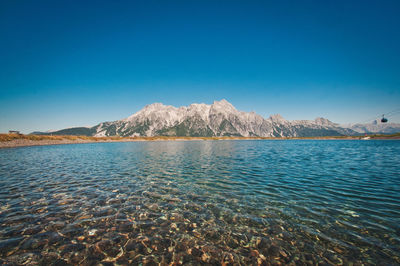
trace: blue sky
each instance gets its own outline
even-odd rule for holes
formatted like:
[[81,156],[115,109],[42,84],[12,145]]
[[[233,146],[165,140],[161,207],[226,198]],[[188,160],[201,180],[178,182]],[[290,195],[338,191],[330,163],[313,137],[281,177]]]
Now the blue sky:
[[[400,1],[204,1],[23,1],[3,0],[0,4],[0,133],[15,129],[28,133],[35,130],[59,129],[74,126],[90,126],[102,122],[125,118],[148,104],[155,102],[179,106],[197,102],[211,103],[224,97],[240,110],[256,112],[265,117],[278,112],[287,119],[311,119],[322,116],[339,123],[363,122],[400,107]],[[398,116],[390,118],[392,122],[400,122]]]

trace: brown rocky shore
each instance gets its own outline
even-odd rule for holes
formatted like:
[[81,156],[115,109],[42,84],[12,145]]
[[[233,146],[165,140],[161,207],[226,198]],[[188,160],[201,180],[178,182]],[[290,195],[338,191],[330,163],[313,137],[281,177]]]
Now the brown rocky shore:
[[285,137],[287,138],[271,137],[170,137],[166,136],[148,137],[99,137],[77,136],[59,136],[37,135],[9,134],[0,134],[0,148],[10,148],[28,146],[53,145],[66,144],[94,143],[109,142],[121,142],[144,141],[179,141],[202,140],[260,140],[264,139],[277,140],[300,139],[327,140],[343,140],[366,139],[400,139],[400,133],[389,135],[370,135],[366,137],[354,136],[317,137]]

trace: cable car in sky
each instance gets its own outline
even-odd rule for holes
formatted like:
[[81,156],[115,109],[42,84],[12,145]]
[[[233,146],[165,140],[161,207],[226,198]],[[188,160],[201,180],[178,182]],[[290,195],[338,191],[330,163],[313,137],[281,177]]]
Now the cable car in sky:
[[383,116],[385,115],[382,115],[382,117],[381,122],[384,123],[388,122],[388,119]]

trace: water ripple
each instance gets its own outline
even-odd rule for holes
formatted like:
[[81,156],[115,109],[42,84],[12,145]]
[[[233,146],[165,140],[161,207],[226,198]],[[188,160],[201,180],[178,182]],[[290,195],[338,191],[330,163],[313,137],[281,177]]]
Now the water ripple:
[[394,265],[400,262],[400,141],[314,141],[308,140],[278,141],[217,141],[108,143],[31,147],[0,150],[0,262],[14,264],[94,264],[98,263],[133,264],[242,264],[379,264]]

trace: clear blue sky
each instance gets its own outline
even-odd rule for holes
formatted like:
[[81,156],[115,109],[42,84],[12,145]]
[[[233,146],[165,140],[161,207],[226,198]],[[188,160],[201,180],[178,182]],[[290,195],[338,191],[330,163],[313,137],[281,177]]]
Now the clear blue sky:
[[[2,0],[0,4],[0,132],[16,129],[28,133],[35,130],[59,129],[74,126],[91,126],[101,122],[124,118],[141,109],[144,105],[156,102],[178,106],[199,102],[209,103],[224,98],[240,110],[256,112],[265,117],[278,112],[287,119],[311,119],[322,116],[339,123],[360,122],[400,107],[400,0],[352,1],[348,0],[320,1],[74,1],[26,1]],[[391,121],[400,122],[400,117],[394,117]]]

